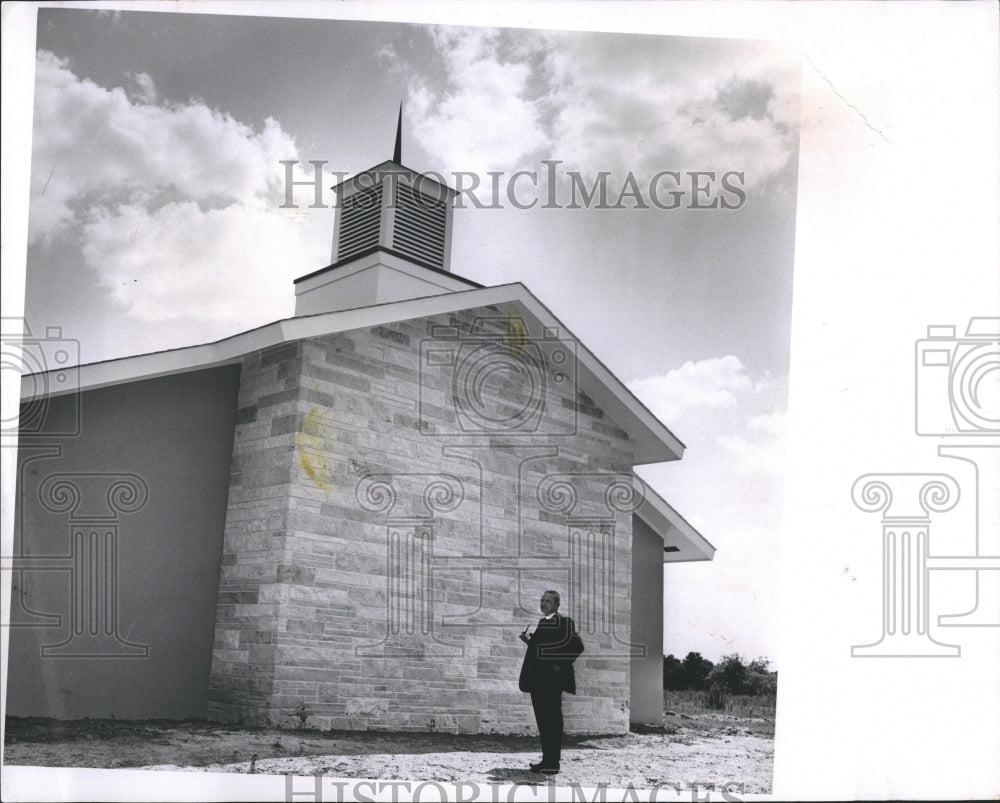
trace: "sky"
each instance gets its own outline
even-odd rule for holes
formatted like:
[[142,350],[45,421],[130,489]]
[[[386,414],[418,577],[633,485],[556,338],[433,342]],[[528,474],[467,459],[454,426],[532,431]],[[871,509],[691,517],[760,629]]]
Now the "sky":
[[631,173],[642,189],[660,171],[740,172],[746,201],[736,209],[690,209],[690,191],[680,208],[554,209],[476,208],[469,198],[455,213],[451,270],[484,285],[522,282],[688,446],[683,461],[639,468],[639,474],[719,549],[713,562],[665,566],[665,652],[682,656],[692,649],[713,660],[735,651],[749,658],[777,656],[778,560],[796,204],[800,54],[763,41],[313,20],[47,8],[38,15],[25,318],[34,329],[57,324],[80,343],[81,362],[91,362],[218,339],[293,314],[293,279],[329,264],[334,208],[311,209],[312,188],[294,189],[295,209],[285,208],[285,160],[298,160],[297,181],[310,178],[308,160],[324,160],[326,171],[354,173],[391,157],[398,106],[403,108],[403,163],[422,172],[545,172],[544,161],[557,161],[556,192],[566,193],[569,169],[591,180],[603,171],[615,198]]

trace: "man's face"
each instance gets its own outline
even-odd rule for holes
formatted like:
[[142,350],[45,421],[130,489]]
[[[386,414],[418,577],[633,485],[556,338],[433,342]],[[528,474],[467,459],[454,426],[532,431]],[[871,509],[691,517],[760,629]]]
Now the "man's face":
[[548,615],[554,612],[558,609],[559,604],[556,600],[555,596],[549,593],[546,593],[542,595],[540,602],[540,608],[543,615]]

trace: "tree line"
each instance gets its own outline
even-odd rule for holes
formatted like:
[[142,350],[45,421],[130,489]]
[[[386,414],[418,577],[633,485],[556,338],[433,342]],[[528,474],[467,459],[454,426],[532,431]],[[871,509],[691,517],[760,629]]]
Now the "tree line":
[[777,688],[777,671],[769,669],[770,663],[767,658],[758,658],[746,663],[740,655],[735,653],[725,656],[716,663],[706,659],[699,652],[689,652],[682,661],[671,654],[663,657],[663,689],[668,690],[710,690],[714,688],[734,695],[774,695]]

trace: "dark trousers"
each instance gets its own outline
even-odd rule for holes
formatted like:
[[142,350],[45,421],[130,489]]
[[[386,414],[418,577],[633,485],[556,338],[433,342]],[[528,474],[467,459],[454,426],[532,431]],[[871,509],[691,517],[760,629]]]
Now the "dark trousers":
[[542,763],[546,765],[559,765],[561,757],[561,745],[563,733],[562,694],[561,690],[548,690],[539,692],[532,692],[530,696],[538,728],[542,751]]

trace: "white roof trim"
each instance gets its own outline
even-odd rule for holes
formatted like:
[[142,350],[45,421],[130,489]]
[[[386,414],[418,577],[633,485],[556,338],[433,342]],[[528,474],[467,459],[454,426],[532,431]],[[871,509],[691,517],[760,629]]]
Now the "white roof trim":
[[[210,343],[82,365],[78,367],[78,386],[65,391],[88,390],[235,363],[248,353],[291,341],[418,318],[434,316],[471,308],[516,302],[543,326],[557,326],[576,342],[580,388],[628,434],[633,444],[635,466],[680,459],[685,448],[683,443],[641,403],[615,375],[605,366],[521,283],[460,291],[383,304],[286,319]],[[21,384],[21,400],[30,399],[37,384],[24,377]]]
[[439,287],[444,291],[460,292],[470,289],[470,283],[443,270],[431,270],[385,251],[379,250],[353,260],[349,263],[336,267],[331,267],[299,279],[295,287],[296,297],[320,288],[377,268],[383,268]]
[[644,486],[644,500],[635,514],[643,521],[663,540],[665,547],[676,547],[678,551],[664,552],[663,563],[712,560],[716,551],[715,547],[647,484],[636,476],[637,480]]

